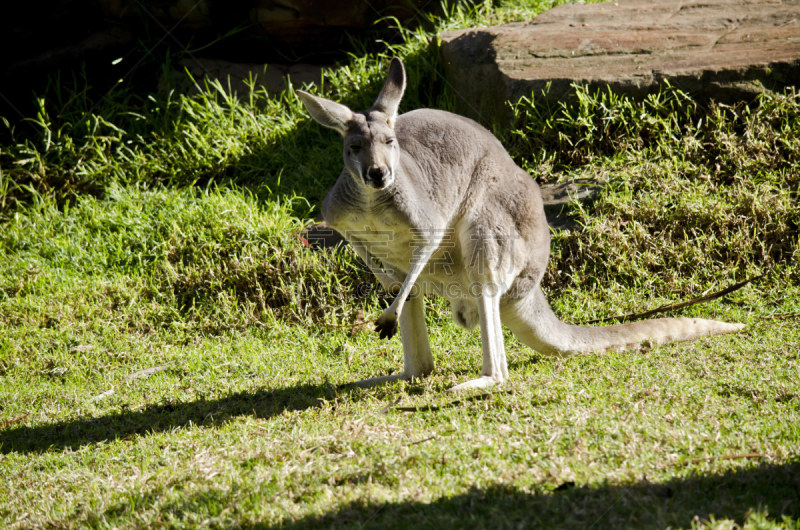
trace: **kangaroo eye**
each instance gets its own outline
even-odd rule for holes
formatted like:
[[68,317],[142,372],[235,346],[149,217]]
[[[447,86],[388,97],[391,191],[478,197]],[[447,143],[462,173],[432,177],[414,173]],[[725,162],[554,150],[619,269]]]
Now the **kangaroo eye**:
[[361,148],[361,146],[356,144],[353,144],[349,146],[349,149],[353,152],[358,152]]
[[396,141],[393,139],[389,139],[384,143],[387,145],[391,145]]

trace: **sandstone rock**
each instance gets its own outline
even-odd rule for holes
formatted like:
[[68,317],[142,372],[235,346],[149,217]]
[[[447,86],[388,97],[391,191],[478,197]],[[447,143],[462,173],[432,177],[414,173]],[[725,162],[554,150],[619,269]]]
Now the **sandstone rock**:
[[295,44],[302,44],[312,39],[331,44],[340,44],[343,30],[366,30],[377,20],[384,17],[396,17],[401,21],[411,21],[420,10],[431,9],[435,5],[424,0],[326,0],[321,2],[312,0],[254,0],[251,16],[267,34],[284,42]]
[[220,80],[223,87],[243,96],[249,91],[247,84],[251,78],[255,80],[256,87],[263,87],[274,93],[280,92],[286,88],[287,77],[293,85],[297,87],[307,83],[318,83],[322,81],[323,66],[299,63],[294,65],[236,63],[227,61],[199,58],[185,58],[178,62],[179,69],[175,71],[178,86],[191,92],[196,89],[185,74],[187,70],[195,80],[202,85],[202,77]]
[[[485,123],[506,120],[510,115],[506,103],[532,94],[553,103],[573,95],[572,83],[587,85],[592,89],[606,89],[640,98],[659,89],[665,80],[698,98],[727,102],[748,99],[765,90],[779,91],[800,81],[800,3],[796,0],[711,0],[699,1],[663,0],[621,0],[598,4],[557,6],[530,21],[491,27],[442,32],[441,49],[448,80],[459,97],[463,113]],[[541,95],[549,83],[549,91]]]
[[156,23],[165,28],[180,28],[194,31],[208,29],[220,30],[223,26],[236,27],[247,27],[248,31],[269,37],[269,43],[261,42],[265,46],[272,44],[291,44],[302,48],[310,46],[341,46],[345,41],[343,32],[370,29],[376,21],[385,17],[395,17],[403,23],[413,22],[420,11],[429,11],[438,5],[427,0],[242,0],[235,2],[216,0],[97,0],[104,15],[112,19],[134,21],[143,18],[148,23]]

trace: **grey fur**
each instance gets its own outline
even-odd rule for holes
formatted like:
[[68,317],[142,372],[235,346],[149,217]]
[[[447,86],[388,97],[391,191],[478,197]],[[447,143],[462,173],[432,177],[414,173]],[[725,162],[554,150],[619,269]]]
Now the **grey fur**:
[[347,238],[387,290],[398,295],[376,322],[376,330],[389,339],[396,331],[399,322],[405,358],[403,373],[358,382],[363,386],[427,375],[434,369],[420,292],[442,295],[451,302],[455,322],[468,329],[480,323],[483,355],[482,376],[450,390],[487,386],[508,379],[501,325],[506,324],[520,341],[542,353],[564,355],[593,351],[638,347],[642,342],[659,343],[737,331],[744,325],[697,319],[659,319],[614,326],[582,327],[562,323],[552,312],[540,288],[550,251],[550,235],[538,186],[528,174],[517,166],[492,134],[474,121],[442,111],[423,108],[395,117],[406,84],[403,63],[396,57],[391,63],[389,76],[375,106],[367,112],[354,113],[340,104],[298,91],[310,114],[323,125],[339,131],[344,137],[344,170],[324,200],[321,211],[327,223]]

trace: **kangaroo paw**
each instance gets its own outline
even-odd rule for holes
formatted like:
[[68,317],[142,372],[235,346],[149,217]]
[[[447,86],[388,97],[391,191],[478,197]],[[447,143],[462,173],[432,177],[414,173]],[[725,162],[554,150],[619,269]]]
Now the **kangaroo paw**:
[[390,339],[398,332],[398,322],[396,317],[385,317],[383,315],[375,322],[375,331],[379,333],[381,339]]
[[376,321],[375,326],[375,331],[379,333],[381,339],[390,339],[397,333],[398,327],[398,316],[394,307],[392,306],[381,314]]

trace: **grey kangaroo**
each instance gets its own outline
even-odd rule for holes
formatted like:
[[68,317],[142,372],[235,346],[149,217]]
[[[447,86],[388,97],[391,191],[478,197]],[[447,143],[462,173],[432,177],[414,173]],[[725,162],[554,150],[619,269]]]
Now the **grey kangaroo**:
[[385,85],[371,109],[357,114],[344,105],[303,92],[297,92],[311,116],[322,125],[340,132],[344,140],[344,170],[323,201],[322,216],[331,227],[343,234],[385,288],[397,296],[375,323],[381,338],[392,338],[399,325],[404,353],[404,372],[357,382],[362,387],[423,376],[433,372],[434,363],[426,327],[423,294],[437,294],[449,300],[455,322],[468,330],[480,325],[483,359],[482,376],[453,387],[450,391],[494,385],[509,378],[501,325],[506,325],[521,342],[542,353],[560,355],[638,347],[644,340],[655,344],[739,331],[744,325],[692,318],[664,318],[613,326],[583,327],[562,323],[551,310],[540,287],[550,252],[550,236],[538,184],[516,164],[490,132],[470,119],[439,110],[419,109],[398,116],[398,109],[407,81],[402,60],[393,58]]

